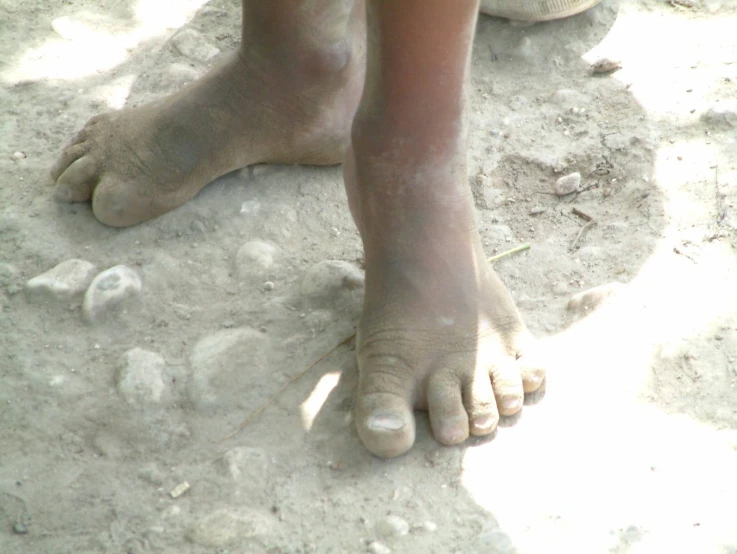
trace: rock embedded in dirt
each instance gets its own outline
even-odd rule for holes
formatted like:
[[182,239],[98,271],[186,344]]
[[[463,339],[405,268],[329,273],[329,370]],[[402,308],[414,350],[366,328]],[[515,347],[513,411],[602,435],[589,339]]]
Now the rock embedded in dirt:
[[581,176],[577,171],[568,175],[562,177],[557,180],[554,186],[554,191],[557,196],[564,196],[580,190]]
[[219,49],[211,44],[199,33],[191,29],[185,29],[173,37],[172,41],[175,47],[182,55],[199,62],[208,62],[220,53]]
[[375,530],[378,535],[386,538],[391,537],[402,536],[408,534],[410,530],[410,527],[407,521],[400,517],[395,515],[390,515],[385,518],[376,524]]
[[153,352],[136,347],[124,353],[119,359],[116,371],[116,386],[119,393],[129,405],[140,407],[154,405],[160,402],[165,391],[165,385],[163,377],[163,373],[166,363],[161,356]]
[[590,66],[591,73],[604,75],[613,73],[621,69],[622,65],[620,61],[607,58],[600,58]]
[[225,508],[217,510],[201,518],[191,529],[187,535],[187,539],[196,544],[206,547],[214,548],[227,546],[238,541],[267,534],[272,524],[268,517],[254,510],[243,507]]
[[206,413],[222,410],[232,410],[241,404],[246,398],[245,394],[247,385],[244,381],[244,375],[251,375],[254,379],[265,365],[265,357],[269,342],[264,334],[252,328],[237,328],[219,331],[200,340],[194,347],[190,357],[191,374],[187,387],[188,397],[198,411]]
[[732,128],[737,127],[737,101],[728,101],[722,102],[718,105],[711,108],[701,116],[702,121],[716,127],[723,127]]
[[624,289],[625,285],[619,282],[614,282],[601,285],[576,294],[568,301],[567,309],[571,312],[577,315],[582,316],[587,314]]
[[367,552],[370,554],[391,554],[392,550],[384,544],[378,541],[372,541],[367,547]]
[[277,248],[272,245],[260,240],[252,240],[242,245],[239,249],[236,255],[236,271],[240,279],[246,279],[250,277],[259,277],[274,264],[274,259],[277,253]]
[[336,304],[342,302],[346,295],[362,292],[364,285],[364,274],[359,268],[345,261],[328,260],[320,262],[312,267],[304,274],[300,286],[300,291],[303,298],[314,304]]
[[437,529],[437,524],[431,521],[426,521],[419,524],[412,526],[412,531],[416,533],[424,532],[429,533],[435,532]]
[[245,447],[236,447],[222,454],[224,455],[215,462],[216,469],[219,473],[229,477],[234,480],[238,480],[245,478],[253,482],[264,483],[268,473],[269,462],[265,451],[261,448]]
[[102,321],[113,309],[118,308],[140,294],[142,287],[141,279],[134,270],[124,265],[118,265],[101,273],[94,278],[86,292],[83,304],[83,315],[89,323],[96,323]]
[[27,156],[24,152],[18,151],[17,151],[12,154],[11,153],[10,159],[13,161],[18,161],[26,158]]
[[565,110],[570,110],[574,108],[580,108],[588,105],[590,101],[588,96],[575,90],[569,89],[559,89],[552,94],[548,99],[547,102],[561,107]]
[[69,259],[59,264],[50,270],[29,280],[25,286],[25,292],[27,299],[31,302],[41,302],[46,301],[67,302],[85,293],[93,279],[97,271],[96,267],[90,262],[79,259]]

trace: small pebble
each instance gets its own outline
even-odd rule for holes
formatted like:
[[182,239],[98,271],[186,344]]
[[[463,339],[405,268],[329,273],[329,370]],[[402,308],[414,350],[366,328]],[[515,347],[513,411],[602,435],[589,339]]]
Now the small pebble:
[[190,489],[190,485],[186,480],[172,489],[169,494],[170,494],[171,498],[175,499],[179,497],[183,494]]
[[191,29],[185,29],[173,37],[172,41],[176,49],[183,55],[199,62],[207,62],[219,54],[220,50],[216,47],[208,43],[206,39],[199,33]]
[[391,554],[392,550],[387,546],[380,542],[376,541],[370,543],[367,547],[367,552],[370,554]]
[[216,469],[219,473],[228,477],[235,481],[240,480],[252,483],[265,483],[267,478],[270,465],[266,452],[262,448],[240,446],[227,451],[216,461],[215,465]]
[[593,63],[590,67],[592,74],[609,74],[621,69],[622,65],[620,61],[614,60],[607,58],[601,58]]
[[402,536],[408,534],[410,530],[410,527],[407,521],[400,517],[394,515],[390,515],[385,518],[376,524],[376,528],[375,530],[377,534],[383,537],[389,537]]
[[25,292],[27,299],[31,302],[55,301],[67,303],[75,298],[84,294],[94,277],[97,271],[92,263],[79,259],[69,259],[59,264],[50,270],[28,281],[25,286]]
[[581,176],[579,172],[575,172],[558,179],[554,186],[554,193],[559,196],[564,196],[580,190]]
[[535,206],[530,209],[530,215],[539,215],[543,213],[548,209],[542,206]]
[[26,534],[28,533],[28,529],[26,525],[22,522],[20,521],[16,521],[13,526],[13,532],[16,534]]
[[116,374],[116,385],[119,393],[128,404],[135,406],[146,406],[159,403],[165,390],[165,386],[162,374],[166,364],[163,358],[159,354],[138,348],[134,348],[124,353],[119,359]]
[[255,273],[260,275],[274,264],[274,258],[277,253],[277,248],[263,241],[257,240],[252,240],[242,245],[239,249],[236,255],[236,269],[239,277],[242,279],[253,276]]
[[83,313],[88,322],[95,323],[101,321],[112,309],[121,305],[140,294],[142,286],[141,281],[137,273],[126,265],[118,265],[101,273],[94,278],[85,295],[83,306]]
[[270,281],[266,281],[263,285],[263,289],[266,291],[273,291],[275,287],[275,285],[274,283]]
[[26,158],[28,156],[23,152],[19,151],[15,151],[9,158],[13,161],[18,161]]
[[437,530],[437,524],[431,521],[425,521],[412,527],[412,532],[426,532],[430,533]]

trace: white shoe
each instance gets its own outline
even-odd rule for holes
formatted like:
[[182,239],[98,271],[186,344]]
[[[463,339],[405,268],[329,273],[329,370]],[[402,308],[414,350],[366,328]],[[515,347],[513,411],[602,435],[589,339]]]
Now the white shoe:
[[481,0],[480,12],[492,16],[513,20],[531,22],[546,21],[568,17],[584,11],[597,4],[602,0]]

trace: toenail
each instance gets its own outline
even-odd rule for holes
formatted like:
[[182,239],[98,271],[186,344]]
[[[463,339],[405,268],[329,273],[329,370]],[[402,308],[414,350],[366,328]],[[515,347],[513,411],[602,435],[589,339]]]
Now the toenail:
[[536,386],[540,384],[543,379],[543,375],[534,374],[533,375],[529,375],[526,379],[527,380],[529,384]]
[[473,420],[473,425],[475,429],[482,430],[486,430],[492,427],[495,422],[495,418],[489,415],[483,416],[477,418]]
[[381,414],[377,415],[374,415],[369,418],[366,425],[372,430],[377,431],[396,431],[401,429],[405,426],[405,422],[398,416],[391,414]]
[[502,401],[502,406],[504,411],[508,413],[510,412],[514,412],[520,409],[522,405],[520,400],[517,398],[507,398]]

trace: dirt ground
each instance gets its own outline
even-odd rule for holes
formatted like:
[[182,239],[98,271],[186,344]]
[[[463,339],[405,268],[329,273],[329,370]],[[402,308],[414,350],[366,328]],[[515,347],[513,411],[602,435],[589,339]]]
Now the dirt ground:
[[[350,340],[303,375],[303,371],[353,333],[361,305],[362,246],[347,209],[339,168],[253,167],[226,176],[205,188],[194,201],[149,223],[121,231],[99,225],[86,204],[58,206],[52,199],[48,171],[62,145],[91,115],[165,95],[197,77],[238,43],[240,13],[238,0],[51,0],[1,0],[0,13],[0,553],[422,553],[737,553],[737,105],[737,0],[612,0],[569,20],[526,26],[481,16],[474,49],[469,179],[477,203],[479,228],[489,257],[528,242],[532,248],[494,263],[533,332],[543,340],[551,365],[544,398],[531,398],[520,417],[505,422],[494,436],[449,449],[433,441],[425,414],[418,414],[418,442],[409,454],[387,462],[371,456],[361,445],[351,419],[357,368]],[[83,294],[91,276],[123,263],[139,277],[142,288],[92,321]],[[89,275],[78,290],[52,290],[27,282],[69,259],[87,260]],[[568,310],[572,295],[612,282],[612,295],[596,306],[590,296]],[[562,198],[551,193],[557,178],[579,171],[581,190]],[[621,70],[593,75],[589,66],[602,57],[621,61]],[[245,419],[283,387],[285,392],[229,439]],[[91,289],[105,294],[117,282],[99,278]]]

